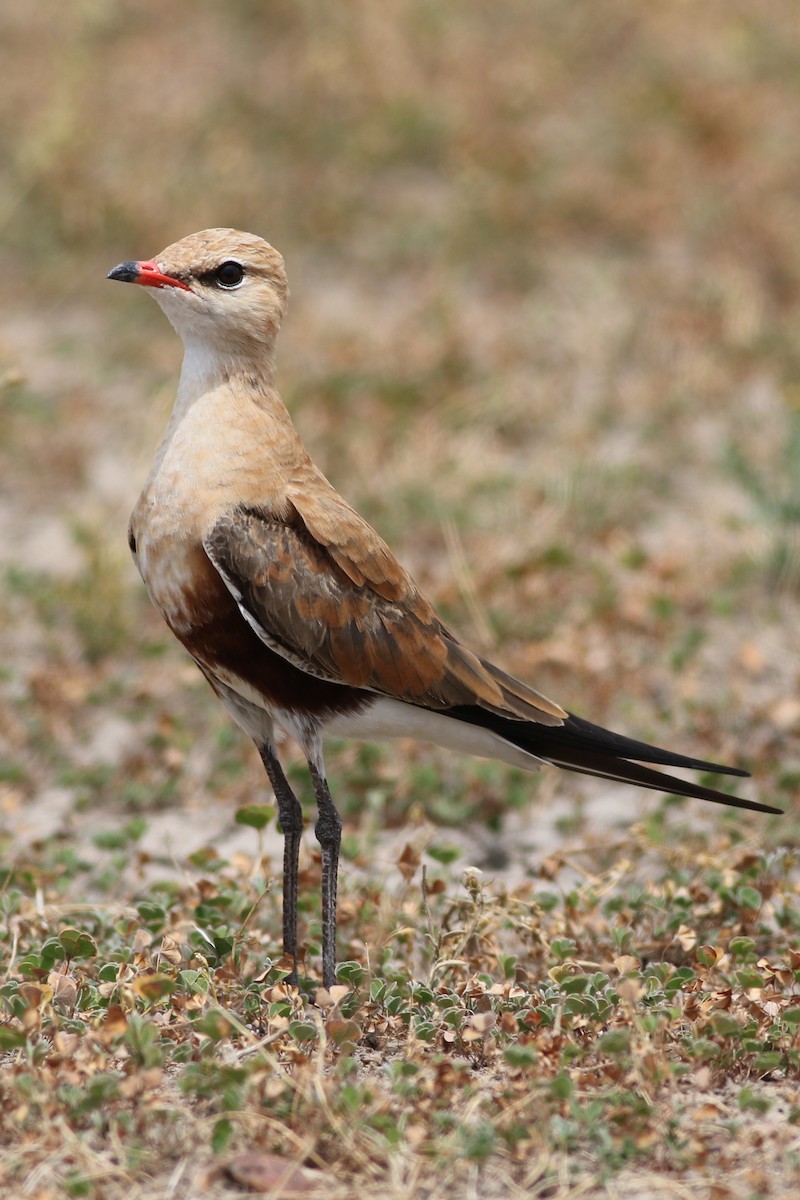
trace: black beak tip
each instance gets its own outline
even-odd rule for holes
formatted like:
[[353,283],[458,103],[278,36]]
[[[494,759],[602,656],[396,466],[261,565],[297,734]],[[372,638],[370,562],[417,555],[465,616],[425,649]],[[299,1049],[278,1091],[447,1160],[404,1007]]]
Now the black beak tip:
[[121,263],[112,269],[107,275],[107,279],[125,282],[134,282],[138,276],[139,272],[138,265],[135,261],[131,261]]

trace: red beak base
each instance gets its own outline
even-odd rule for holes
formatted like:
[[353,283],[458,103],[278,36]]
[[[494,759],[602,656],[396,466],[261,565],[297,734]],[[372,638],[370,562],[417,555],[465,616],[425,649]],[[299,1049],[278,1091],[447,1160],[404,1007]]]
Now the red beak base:
[[107,274],[108,279],[139,284],[145,286],[160,288],[165,287],[171,287],[183,290],[191,291],[188,285],[179,279],[167,275],[162,272],[156,262],[152,260],[141,260],[121,263]]

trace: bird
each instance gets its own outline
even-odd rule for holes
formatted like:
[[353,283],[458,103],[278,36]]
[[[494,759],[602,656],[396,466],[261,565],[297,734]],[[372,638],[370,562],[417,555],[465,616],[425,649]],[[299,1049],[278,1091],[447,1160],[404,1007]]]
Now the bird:
[[288,983],[298,985],[298,865],[304,815],[281,764],[278,747],[287,734],[299,744],[307,762],[317,805],[315,832],[321,855],[321,944],[323,988],[336,984],[336,903],[342,822],[326,778],[322,741],[330,735],[370,740],[410,737],[535,772],[545,763],[592,776],[765,813],[782,811],[653,769],[658,766],[746,776],[748,772],[659,748],[598,726],[562,707],[468,647],[444,622],[378,533],[335,489],[307,452],[276,387],[274,350],[289,295],[282,255],[258,235],[216,227],[188,235],[149,260],[122,261],[106,277],[147,287],[183,341],[184,354],[174,407],[129,524],[129,547],[151,599],[238,726],[254,741],[274,793],[284,845],[282,933]]

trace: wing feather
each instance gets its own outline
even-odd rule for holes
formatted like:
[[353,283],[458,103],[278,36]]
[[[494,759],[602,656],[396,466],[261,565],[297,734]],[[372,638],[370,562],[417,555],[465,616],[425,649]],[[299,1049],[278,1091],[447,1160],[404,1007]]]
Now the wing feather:
[[[240,508],[220,518],[204,542],[205,551],[236,601],[244,617],[268,646],[311,675],[441,710],[460,704],[476,704],[497,714],[559,725],[563,710],[468,651],[443,624],[407,574],[366,522],[359,538],[351,521],[333,522],[330,503],[309,522],[307,511],[282,518],[265,511]],[[330,528],[337,539],[333,545],[324,544],[319,538]],[[362,521],[342,500],[345,513]]]

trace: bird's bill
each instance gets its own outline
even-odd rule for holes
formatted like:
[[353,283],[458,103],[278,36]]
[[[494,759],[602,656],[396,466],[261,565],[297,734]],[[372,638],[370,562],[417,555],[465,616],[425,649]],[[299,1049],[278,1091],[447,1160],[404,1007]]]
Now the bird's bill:
[[183,290],[191,290],[186,283],[174,277],[164,274],[156,261],[150,260],[122,262],[108,273],[107,279],[140,284],[140,285],[158,288],[171,287]]

